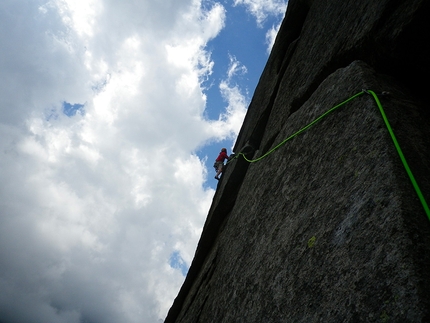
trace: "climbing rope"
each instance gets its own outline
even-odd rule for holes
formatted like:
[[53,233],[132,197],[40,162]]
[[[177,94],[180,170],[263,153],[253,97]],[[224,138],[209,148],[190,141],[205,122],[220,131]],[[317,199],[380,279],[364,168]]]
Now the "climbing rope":
[[257,162],[263,159],[278,149],[282,146],[287,142],[308,129],[314,125],[319,121],[331,113],[335,110],[365,93],[371,95],[374,99],[378,107],[399,156],[405,169],[421,203],[428,218],[430,221],[430,210],[426,201],[405,158],[387,118],[384,110],[382,106],[376,93],[370,90],[362,90],[344,101],[333,107],[310,123],[293,134],[281,142],[276,146],[261,156],[255,159],[248,159],[245,154],[241,152],[236,155],[232,159],[227,162],[227,164],[239,157],[242,156],[247,162],[252,163]]
[[335,110],[340,107],[359,96],[365,93],[364,92],[364,91],[358,93],[337,105],[330,109],[326,112],[304,127],[284,140],[272,149],[267,152],[263,155],[258,158],[251,160],[246,157],[244,153],[238,153],[232,160],[241,156],[247,161],[251,163],[253,163],[261,160],[269,155],[278,149],[285,144],[285,143],[298,135],[311,127],[319,121]]
[[384,110],[376,94],[372,90],[368,90],[364,92],[371,94],[374,99],[379,109],[383,119],[393,141],[395,147],[405,169],[424,209],[429,220],[430,220],[430,210],[426,201],[423,195],[407,162],[404,156],[400,146],[398,143],[393,131],[387,118]]

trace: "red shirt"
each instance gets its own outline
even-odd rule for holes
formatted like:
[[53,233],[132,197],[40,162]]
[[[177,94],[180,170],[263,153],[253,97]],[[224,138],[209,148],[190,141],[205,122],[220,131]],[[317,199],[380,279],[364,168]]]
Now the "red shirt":
[[221,151],[223,152],[220,152],[219,156],[217,157],[216,162],[224,162],[225,159],[228,159],[228,156],[226,152],[225,151]]

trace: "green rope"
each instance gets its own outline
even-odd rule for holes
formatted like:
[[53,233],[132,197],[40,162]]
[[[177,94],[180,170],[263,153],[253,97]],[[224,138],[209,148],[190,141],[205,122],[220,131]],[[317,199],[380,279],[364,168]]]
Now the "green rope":
[[285,143],[298,135],[311,127],[319,121],[338,108],[342,106],[352,100],[365,93],[366,92],[362,91],[333,107],[323,114],[307,125],[301,129],[284,140],[276,146],[258,158],[251,160],[246,157],[244,153],[239,153],[231,160],[229,162],[241,156],[247,161],[250,163],[253,163],[261,160],[271,154],[285,144]]
[[394,145],[413,186],[428,218],[430,221],[430,210],[426,201],[412,173],[399,145],[381,104],[377,96],[374,91],[368,90],[364,90],[359,92],[346,100],[333,107],[310,123],[284,140],[276,146],[261,156],[255,159],[248,159],[244,153],[238,153],[234,158],[230,160],[227,164],[240,156],[242,156],[247,162],[252,163],[259,161],[271,154],[285,144],[285,143],[311,127],[319,121],[335,110],[344,105],[350,101],[356,98],[365,93],[372,95],[379,109],[386,126],[390,134],[393,141]]
[[430,220],[430,210],[426,201],[423,195],[407,162],[400,147],[399,143],[398,143],[393,131],[387,118],[383,108],[375,92],[369,90],[365,91],[372,95],[379,109],[386,126],[390,134],[398,154],[409,177],[412,184],[424,209],[429,220]]

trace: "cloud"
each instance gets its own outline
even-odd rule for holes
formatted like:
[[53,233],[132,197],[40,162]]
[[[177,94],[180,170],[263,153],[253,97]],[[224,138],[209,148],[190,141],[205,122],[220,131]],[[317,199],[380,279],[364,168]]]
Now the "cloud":
[[284,14],[287,6],[287,1],[281,0],[234,0],[234,6],[241,5],[245,6],[250,13],[256,18],[257,24],[261,27],[263,23],[267,18],[269,16],[280,16]]
[[153,322],[164,318],[183,281],[183,269],[190,264],[214,191],[203,186],[208,174],[203,162],[193,152],[206,142],[234,136],[241,125],[245,111],[244,96],[230,78],[246,71],[233,58],[228,78],[220,84],[220,89],[228,105],[220,119],[215,121],[204,119],[205,97],[200,84],[212,74],[213,60],[204,46],[224,28],[225,10],[218,2],[205,9],[199,1],[184,0],[158,1],[108,1],[94,0],[83,2],[68,0],[5,0],[0,3],[0,70],[2,74],[0,90],[0,210],[0,290],[0,322]]
[[280,22],[275,26],[274,24],[266,33],[266,40],[267,48],[267,52],[269,55],[271,51],[275,42],[278,32],[282,23],[282,21],[278,21]]
[[227,72],[226,78],[222,80],[219,85],[220,93],[227,105],[225,112],[220,115],[218,120],[211,122],[210,126],[207,130],[213,137],[218,138],[218,140],[232,139],[236,138],[243,122],[248,104],[248,100],[236,82],[234,81],[236,77],[244,75],[247,73],[247,68],[238,61],[235,56],[229,55],[230,63]]
[[232,78],[236,75],[243,75],[247,73],[247,68],[238,61],[235,56],[229,55],[230,63],[227,74],[227,78],[226,82],[229,83],[231,82]]

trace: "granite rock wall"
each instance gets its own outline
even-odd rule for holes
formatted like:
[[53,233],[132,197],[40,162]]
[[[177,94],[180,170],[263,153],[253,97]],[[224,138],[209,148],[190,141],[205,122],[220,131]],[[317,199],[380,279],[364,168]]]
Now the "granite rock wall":
[[[430,222],[404,169],[374,99],[369,94],[362,94],[339,108],[259,162],[249,164],[240,156],[230,162],[218,185],[189,273],[164,322],[229,322],[430,322]],[[267,63],[255,92],[235,147],[235,153],[244,152],[248,158],[257,158],[334,106],[367,88],[377,93],[405,156],[426,199],[430,202],[430,105],[427,96],[430,50],[429,28],[430,2],[423,0],[396,1],[390,0],[371,1],[333,0],[310,1],[290,0],[286,15]]]

